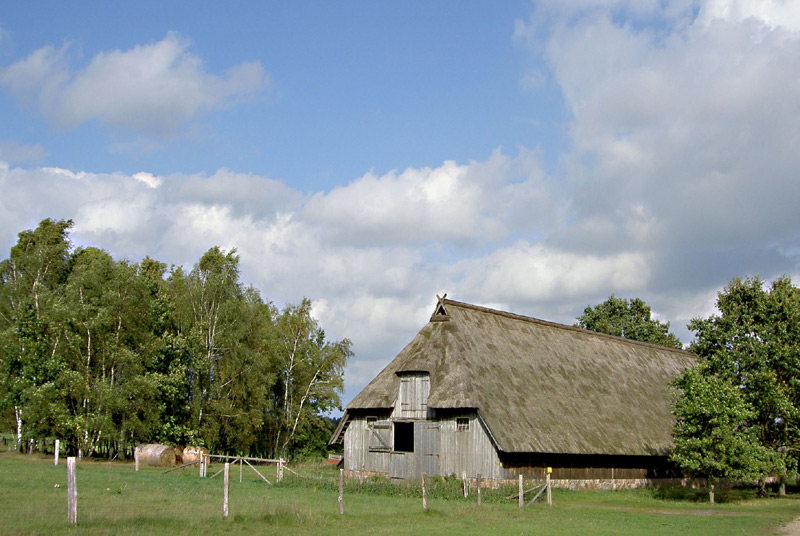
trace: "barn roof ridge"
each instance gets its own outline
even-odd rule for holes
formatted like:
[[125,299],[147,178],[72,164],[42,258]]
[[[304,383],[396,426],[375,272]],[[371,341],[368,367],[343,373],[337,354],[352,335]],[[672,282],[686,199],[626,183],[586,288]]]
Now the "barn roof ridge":
[[545,320],[538,318],[505,311],[484,306],[448,299],[442,299],[444,305],[453,305],[517,320],[535,323],[546,326],[555,328],[584,333],[593,336],[597,336],[603,338],[608,338],[626,343],[641,345],[678,352],[685,353],[687,350],[669,347],[643,341],[639,341],[605,333],[569,325]]

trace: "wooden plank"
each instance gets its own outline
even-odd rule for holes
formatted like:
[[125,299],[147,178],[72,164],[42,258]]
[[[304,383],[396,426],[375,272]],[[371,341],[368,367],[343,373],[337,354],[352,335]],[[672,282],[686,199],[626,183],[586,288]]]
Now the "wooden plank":
[[267,484],[272,485],[270,481],[263,476],[257,469],[250,464],[248,460],[243,458],[245,462],[254,471],[264,480]]
[[200,462],[194,461],[192,462],[188,462],[172,468],[166,469],[168,470],[161,471],[161,474],[165,474],[173,471],[179,469],[192,465],[198,464]]
[[223,519],[228,519],[229,515],[229,473],[230,463],[225,461],[224,466],[224,473],[223,496]]
[[[536,486],[523,491],[523,495],[524,495],[539,488],[542,485],[538,485]],[[519,494],[520,493],[505,497],[505,499],[511,500],[509,499],[519,498]]]
[[68,486],[68,524],[77,524],[77,497],[76,478],[75,471],[76,461],[75,457],[68,457],[67,460]]
[[340,515],[344,515],[343,500],[343,481],[344,479],[343,474],[344,470],[340,468],[339,473],[339,494],[338,498],[339,510]]
[[551,468],[548,468],[548,472],[546,476],[547,500],[548,506],[552,506],[552,497],[551,476],[549,470]]
[[422,490],[423,508],[425,510],[427,510],[427,497],[426,480],[426,476],[424,472],[422,472],[421,475]]
[[219,455],[205,454],[204,457],[211,459],[238,459],[240,458],[245,461],[250,461],[266,463],[277,463],[279,459],[271,459],[248,457],[243,457],[224,455]]
[[534,502],[535,502],[547,488],[546,484],[541,486],[541,489],[528,504],[529,507]]

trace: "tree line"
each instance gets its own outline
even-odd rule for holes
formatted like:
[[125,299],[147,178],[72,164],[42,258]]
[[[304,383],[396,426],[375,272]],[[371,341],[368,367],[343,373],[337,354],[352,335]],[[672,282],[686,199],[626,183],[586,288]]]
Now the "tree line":
[[[785,276],[768,284],[759,277],[744,278],[734,278],[718,295],[716,302],[717,313],[705,318],[694,318],[688,326],[696,335],[687,349],[697,355],[695,364],[672,382],[676,392],[672,409],[676,420],[673,432],[674,444],[670,459],[689,475],[707,479],[710,501],[714,502],[714,491],[720,479],[757,482],[762,493],[769,477],[778,477],[780,493],[785,493],[786,482],[797,479],[800,454],[800,290]],[[650,308],[639,299],[625,300],[611,296],[606,302],[594,307],[588,307],[578,319],[578,326],[645,342],[680,348],[682,343],[669,330],[669,324],[652,319]]]
[[0,417],[3,430],[13,429],[18,445],[26,438],[60,438],[70,452],[90,456],[98,452],[122,456],[140,442],[206,446],[214,451],[285,458],[324,452],[333,425],[327,412],[340,407],[344,366],[352,353],[350,340],[330,341],[312,314],[308,299],[280,310],[240,280],[239,259],[235,250],[208,249],[190,271],[146,258],[138,263],[114,259],[105,251],[92,247],[73,247],[68,237],[72,222],[45,219],[34,230],[22,231],[8,258],[0,262]]

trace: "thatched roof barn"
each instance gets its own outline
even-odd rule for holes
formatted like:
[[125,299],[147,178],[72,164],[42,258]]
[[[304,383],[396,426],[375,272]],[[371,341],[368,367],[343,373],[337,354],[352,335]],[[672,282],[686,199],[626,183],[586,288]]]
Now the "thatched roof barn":
[[331,441],[345,443],[345,470],[384,473],[396,478],[410,478],[420,473],[468,475],[500,480],[514,478],[519,472],[535,477],[551,466],[557,479],[641,479],[670,476],[666,455],[671,446],[670,381],[693,361],[690,353],[440,298],[429,323],[365,389],[351,401]]

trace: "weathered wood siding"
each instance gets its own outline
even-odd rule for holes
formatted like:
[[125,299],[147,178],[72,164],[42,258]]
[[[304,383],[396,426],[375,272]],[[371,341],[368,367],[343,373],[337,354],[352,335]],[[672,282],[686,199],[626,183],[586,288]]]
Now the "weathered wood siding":
[[390,459],[392,442],[391,423],[387,420],[388,415],[360,415],[352,416],[344,435],[344,469],[358,471],[362,470],[374,473],[389,474],[390,468]]
[[399,390],[394,413],[394,418],[405,419],[425,419],[427,416],[427,404],[430,391],[430,375],[426,372],[405,372],[400,374]]
[[[477,413],[469,413],[449,415],[437,420],[422,419],[413,421],[414,444],[413,452],[399,452],[394,450],[394,438],[390,426],[395,426],[392,421],[376,419],[369,423],[365,415],[352,416],[344,437],[344,465],[347,470],[384,474],[394,479],[420,478],[421,473],[446,476],[453,474],[459,476],[465,471],[468,477],[475,478],[479,473],[485,479],[498,479],[506,477],[498,455]],[[393,446],[391,450],[385,448],[386,441]]]
[[495,479],[504,478],[504,472],[497,452],[486,430],[476,412],[471,412],[462,414],[455,414],[440,418],[438,422],[441,428],[440,443],[440,474],[445,476],[453,475],[460,477],[464,471],[469,478],[474,478],[479,474],[485,479],[490,478]]

